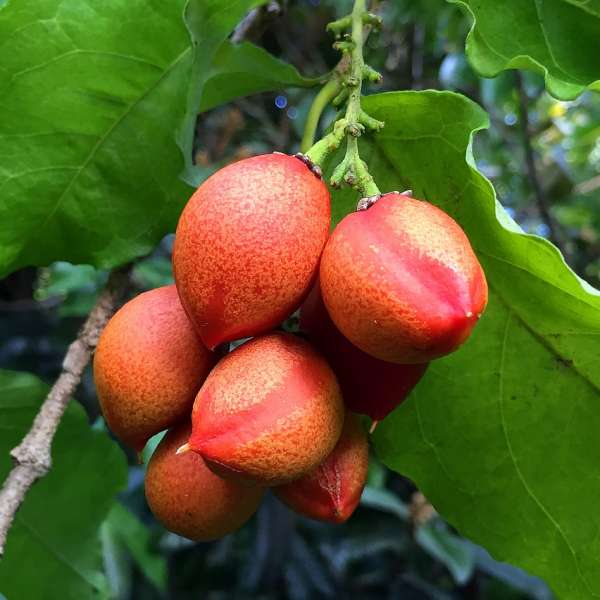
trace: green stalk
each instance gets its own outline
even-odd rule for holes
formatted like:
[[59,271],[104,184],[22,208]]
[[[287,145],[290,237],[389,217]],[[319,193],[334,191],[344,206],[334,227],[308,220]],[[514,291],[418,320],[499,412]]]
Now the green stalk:
[[314,99],[308,114],[303,136],[300,147],[300,152],[305,153],[313,146],[319,122],[324,110],[338,94],[341,88],[341,84],[338,78],[334,77],[327,82],[321,89]]
[[[342,60],[343,70],[339,75],[343,85],[348,94],[345,116],[336,122],[331,132],[305,152],[307,157],[313,162],[321,166],[326,157],[340,146],[344,138],[348,139],[345,157],[335,170],[331,178],[331,183],[335,188],[345,183],[358,191],[364,196],[374,196],[380,193],[378,188],[368,170],[367,166],[360,157],[358,147],[358,138],[367,130],[378,131],[383,127],[383,123],[372,118],[363,111],[361,105],[362,84],[364,78],[376,81],[381,77],[364,63],[363,50],[365,40],[364,25],[378,25],[378,18],[368,13],[365,0],[355,0],[352,14],[332,24],[328,28],[340,36],[343,28],[351,27],[351,34],[335,44],[350,60]],[[332,94],[334,86],[330,86],[320,101]],[[319,115],[325,108],[319,106]],[[305,134],[303,142],[307,141],[309,136]]]

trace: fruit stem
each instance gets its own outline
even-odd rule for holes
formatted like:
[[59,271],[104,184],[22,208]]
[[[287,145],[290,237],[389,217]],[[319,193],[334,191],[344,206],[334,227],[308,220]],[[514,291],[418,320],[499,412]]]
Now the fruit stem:
[[321,89],[314,99],[308,114],[303,136],[300,147],[300,152],[305,153],[313,146],[319,122],[322,114],[325,109],[340,92],[342,88],[342,84],[338,76],[334,74],[333,78],[328,81]]
[[[336,121],[331,132],[307,150],[306,154],[312,162],[321,165],[327,156],[338,148],[344,139],[348,139],[345,157],[333,172],[330,182],[333,187],[339,187],[344,183],[366,196],[373,196],[380,193],[378,188],[369,172],[367,165],[360,157],[358,146],[358,138],[367,130],[377,132],[383,127],[384,123],[369,116],[361,107],[362,80],[380,81],[382,76],[364,63],[363,50],[366,37],[364,29],[365,25],[378,26],[381,22],[367,11],[366,0],[355,0],[352,14],[330,25],[328,29],[334,31],[337,37],[341,37],[343,28],[351,27],[351,34],[345,34],[343,41],[336,42],[336,47],[345,54],[337,70],[337,78],[342,80],[333,101],[347,99],[345,115]],[[333,89],[331,85],[327,93],[332,93]],[[306,134],[303,142],[307,139]]]

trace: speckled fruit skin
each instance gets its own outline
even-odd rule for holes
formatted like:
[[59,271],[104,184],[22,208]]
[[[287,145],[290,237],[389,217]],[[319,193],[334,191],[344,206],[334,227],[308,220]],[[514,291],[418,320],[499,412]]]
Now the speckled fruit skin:
[[334,325],[327,311],[321,296],[320,287],[317,282],[302,306],[300,312],[300,328],[308,334],[311,343],[324,355],[337,377],[346,407],[353,412],[367,415],[375,421],[380,421],[403,402],[425,373],[429,363],[407,364],[391,363],[377,359],[362,351],[345,338]]
[[186,206],[178,223],[173,254],[173,265],[176,283],[183,304],[206,346],[212,349],[224,342],[254,336],[271,330],[299,307],[316,276],[319,260],[330,228],[330,198],[326,185],[298,158],[281,154],[268,154],[241,160],[220,170],[204,182],[195,192]]
[[350,517],[358,505],[367,477],[369,451],[367,437],[357,416],[351,413],[347,413],[341,437],[334,449],[321,465],[312,472],[297,480],[274,489],[275,494],[286,504],[296,512],[314,519],[342,523]]
[[169,430],[154,452],[148,465],[145,481],[145,492],[148,504],[155,517],[170,531],[196,541],[205,541],[217,539],[240,528],[256,511],[263,495],[263,489],[256,487],[249,487],[218,477],[208,468],[200,456],[192,452],[176,455],[176,450],[188,439],[192,426],[187,422]]
[[334,447],[340,435],[344,417],[343,403],[338,383],[331,369],[323,358],[306,342],[288,333],[274,333],[248,341],[223,358],[211,372],[196,398],[192,415],[193,430],[189,442],[191,449],[199,452],[213,469],[220,473],[265,485],[277,485],[300,477],[320,464]]
[[404,363],[427,362],[456,350],[468,337],[487,304],[487,285],[483,271],[462,229],[450,216],[431,204],[396,193],[383,195],[371,208],[346,216],[334,230],[323,253],[320,270],[320,281],[323,298],[335,325],[353,344],[374,357],[391,362]]
[[175,285],[155,289],[141,294],[124,305],[111,319],[101,335],[94,358],[94,377],[101,408],[108,425],[117,437],[137,451],[141,451],[149,437],[165,429],[189,415],[195,396],[216,360],[216,356],[203,345],[181,306]]

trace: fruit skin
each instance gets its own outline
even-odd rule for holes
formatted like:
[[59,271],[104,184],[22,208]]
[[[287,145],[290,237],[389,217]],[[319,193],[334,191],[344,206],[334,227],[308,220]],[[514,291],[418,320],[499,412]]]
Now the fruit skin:
[[188,439],[191,429],[191,423],[185,422],[169,430],[156,449],[149,462],[145,480],[145,492],[148,504],[155,517],[169,530],[185,537],[198,541],[206,541],[219,538],[238,529],[254,514],[260,503],[263,493],[261,488],[244,486],[232,481],[221,479],[208,468],[200,456],[192,452],[176,455],[176,449]]
[[374,357],[395,363],[415,363],[426,362],[455,351],[467,338],[487,304],[487,285],[483,271],[462,229],[451,217],[433,205],[398,193],[390,193],[383,196],[370,208],[346,216],[334,230],[323,253],[320,270],[320,281],[323,299],[336,326],[353,344]]
[[192,415],[193,430],[189,442],[190,448],[199,453],[216,472],[263,485],[277,485],[300,477],[319,465],[331,451],[339,438],[343,426],[344,410],[340,389],[334,374],[324,359],[306,342],[288,333],[274,333],[248,341],[223,358],[212,371],[196,397]]
[[274,489],[275,494],[287,505],[295,511],[310,518],[338,523],[346,522],[358,505],[367,477],[369,451],[367,437],[357,416],[347,412],[343,430],[337,445],[321,465],[300,479]]
[[188,416],[191,410],[195,396],[216,360],[216,356],[203,346],[180,303],[175,286],[170,285],[142,293],[124,305],[110,320],[101,335],[94,358],[94,377],[101,408],[108,425],[115,435],[138,452],[142,450],[148,438]]
[[317,282],[300,309],[300,328],[308,334],[311,342],[326,358],[337,377],[346,407],[353,412],[367,415],[375,421],[381,421],[405,399],[423,376],[429,363],[401,364],[382,361],[367,354],[355,346],[343,336],[335,326],[325,307]]
[[254,336],[271,330],[298,308],[316,277],[319,260],[330,228],[330,197],[326,186],[300,159],[282,154],[268,154],[242,160],[225,167],[206,180],[195,192],[184,209],[177,227],[173,256],[174,275],[182,302],[205,344],[212,349],[224,342]]

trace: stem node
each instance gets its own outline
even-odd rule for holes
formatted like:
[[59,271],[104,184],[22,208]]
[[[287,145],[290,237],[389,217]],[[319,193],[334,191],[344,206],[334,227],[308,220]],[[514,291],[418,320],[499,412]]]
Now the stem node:
[[366,37],[364,28],[381,26],[381,18],[367,11],[367,0],[355,0],[352,14],[329,24],[328,30],[334,32],[338,38],[342,37],[342,32],[347,29],[351,29],[351,35],[344,34],[343,40],[335,42],[334,47],[345,54],[336,71],[338,79],[341,83],[340,88],[332,98],[332,103],[336,106],[347,100],[345,117],[338,119],[334,125],[333,130],[321,140],[312,146],[306,153],[309,159],[319,165],[328,155],[339,147],[345,136],[347,143],[346,153],[343,160],[334,170],[330,180],[332,186],[338,188],[344,183],[355,189],[364,196],[377,196],[380,192],[369,172],[367,165],[360,157],[358,146],[358,138],[366,131],[379,132],[385,124],[369,115],[361,108],[361,94],[363,80],[380,82],[382,78],[380,73],[364,63],[363,52]]

